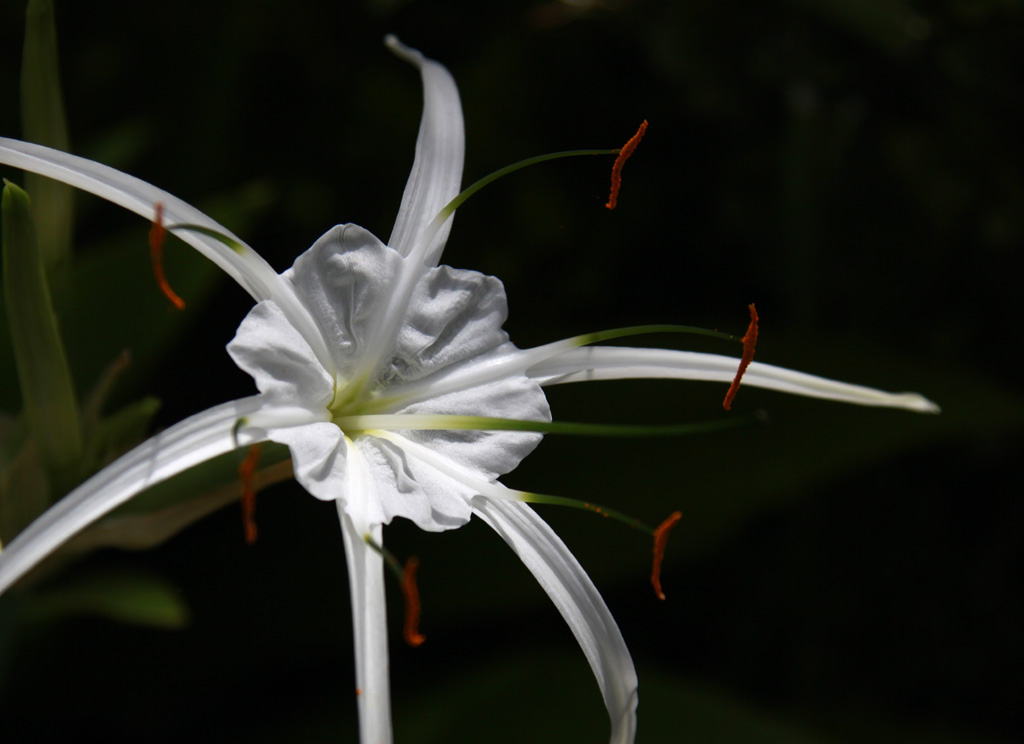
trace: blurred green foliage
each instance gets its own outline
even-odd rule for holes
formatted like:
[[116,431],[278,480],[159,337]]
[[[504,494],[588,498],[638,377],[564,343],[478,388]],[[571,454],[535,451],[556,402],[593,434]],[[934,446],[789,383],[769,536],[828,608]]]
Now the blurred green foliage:
[[[603,591],[637,660],[641,678],[640,742],[992,742],[1016,740],[1024,732],[1021,628],[1024,508],[1012,488],[1023,438],[1017,322],[1024,223],[1023,3],[1016,0],[714,2],[710,0],[571,2],[179,2],[163,10],[118,0],[89,5],[58,2],[56,18],[67,113],[75,151],[127,170],[209,210],[282,269],[331,225],[352,220],[387,238],[410,164],[420,108],[419,82],[379,41],[389,31],[449,66],[460,85],[467,119],[467,182],[520,158],[567,148],[619,146],[645,117],[651,129],[626,170],[618,210],[606,212],[607,163],[569,160],[523,171],[490,186],[459,211],[444,261],[502,277],[510,296],[509,334],[521,346],[630,323],[681,322],[742,332],[750,300],[763,317],[758,359],[863,384],[921,391],[944,406],[941,418],[854,408],[743,389],[734,408],[769,412],[767,427],[651,443],[550,438],[506,480],[510,485],[602,501],[652,522],[678,507],[686,514],[669,545],[662,604],[645,584],[649,545],[617,524],[551,508],[543,510]],[[91,619],[28,623],[31,593],[0,599],[0,717],[9,735],[36,740],[101,741],[355,740],[349,608],[335,513],[291,484],[260,494],[258,545],[243,545],[237,510],[224,510],[153,552],[101,554],[65,574],[64,581],[89,586],[91,572],[142,570],[187,600],[193,622],[174,634]],[[601,742],[606,726],[596,688],[568,630],[515,558],[479,523],[438,537],[395,523],[386,539],[397,555],[419,554],[426,644],[415,651],[393,644],[392,672],[399,742],[524,738]],[[148,276],[144,223],[78,195],[73,283],[57,309],[79,395],[125,347],[138,358],[114,398],[119,405],[145,393],[163,399],[158,425],[252,390],[222,350],[250,303],[184,248],[168,250],[168,276],[191,307],[176,318]],[[550,394],[556,416],[565,420],[667,422],[715,416],[723,391],[714,386],[655,383],[567,386]],[[0,134],[17,136],[24,7],[0,5]],[[19,410],[12,357],[0,353],[2,408]],[[688,348],[723,351],[711,342],[685,340]]]

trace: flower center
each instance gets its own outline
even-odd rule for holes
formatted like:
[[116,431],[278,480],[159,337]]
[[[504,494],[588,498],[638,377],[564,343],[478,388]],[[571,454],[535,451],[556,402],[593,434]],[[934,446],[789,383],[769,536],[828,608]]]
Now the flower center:
[[399,406],[398,399],[392,396],[383,396],[379,393],[385,388],[378,384],[371,384],[368,379],[369,375],[365,373],[359,377],[347,380],[336,380],[334,397],[327,407],[332,421],[349,434],[353,433],[341,425],[341,421],[352,417],[392,412]]

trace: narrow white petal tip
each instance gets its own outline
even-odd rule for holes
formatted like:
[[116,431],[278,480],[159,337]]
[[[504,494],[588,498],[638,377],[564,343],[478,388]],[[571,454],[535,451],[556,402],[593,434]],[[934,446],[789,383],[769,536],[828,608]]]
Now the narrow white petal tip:
[[405,45],[393,34],[387,34],[384,39],[384,45],[397,56],[416,65],[422,64],[423,56],[421,52]]
[[928,399],[916,393],[902,393],[900,394],[894,394],[893,398],[899,400],[901,405],[908,410],[924,413],[937,414],[941,413],[941,409],[939,405]]

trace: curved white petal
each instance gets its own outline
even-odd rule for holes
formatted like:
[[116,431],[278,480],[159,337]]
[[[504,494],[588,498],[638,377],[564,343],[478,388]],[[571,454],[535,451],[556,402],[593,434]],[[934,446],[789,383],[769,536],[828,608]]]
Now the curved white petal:
[[[441,430],[406,431],[407,437],[429,447],[444,456],[474,470],[490,480],[512,471],[541,441],[542,435],[536,432],[516,431]],[[518,375],[497,382],[426,400],[399,410],[397,414],[428,415],[472,415],[478,411],[485,411],[486,416],[499,418],[538,421],[551,421],[551,414],[546,397],[538,384],[523,375]]]
[[346,447],[343,433],[336,425],[327,421],[298,426],[278,428],[267,432],[267,438],[289,447],[293,462],[295,478],[311,495],[322,500],[329,501],[346,498],[344,493],[347,465]]
[[319,330],[330,355],[328,371],[345,379],[363,372],[371,330],[388,314],[394,312],[393,284],[402,271],[403,257],[362,227],[346,223],[332,228],[296,259],[293,266],[282,275],[299,297]]
[[[479,273],[441,266],[430,270],[417,286],[399,334],[391,361],[384,371],[385,397],[394,382],[414,384],[418,378],[432,378],[433,373],[469,360],[495,355],[504,357],[516,353],[502,327],[507,315],[507,300],[500,280]],[[424,382],[416,403],[393,408],[397,413],[458,415],[486,411],[488,416],[550,421],[550,412],[545,395],[539,386],[520,372],[502,377],[490,383],[443,394],[432,389],[432,383]],[[407,433],[408,438],[430,447],[443,456],[472,469],[489,480],[510,471],[540,442],[541,435],[526,432],[421,431]]]
[[262,257],[225,227],[184,201],[146,182],[105,165],[74,155],[31,143],[0,137],[0,163],[42,175],[94,194],[152,221],[155,217],[155,203],[163,203],[165,224],[194,224],[213,230],[237,242],[239,249],[233,249],[218,239],[193,230],[174,231],[178,237],[195,248],[228,274],[257,301],[272,299],[278,304],[321,359],[327,364],[326,349],[309,316],[291,289]]
[[259,391],[284,400],[302,401],[311,406],[319,406],[326,409],[334,395],[334,379],[321,364],[305,339],[290,322],[275,302],[268,300],[256,304],[243,320],[227,348],[229,354],[238,367],[252,376]]
[[[389,302],[381,307],[366,345],[365,374],[388,387],[406,387],[443,369],[512,345],[502,327],[507,315],[507,299],[500,280],[474,271],[458,270],[443,266],[426,269],[411,265],[413,259],[406,259],[396,277]],[[422,399],[424,390],[413,391],[411,397]],[[394,399],[385,389],[382,395]]]
[[528,498],[529,494],[509,488],[497,481],[486,478],[474,469],[461,464],[437,452],[432,448],[414,441],[408,437],[409,432],[401,432],[375,429],[372,433],[373,438],[389,442],[409,456],[412,461],[419,461],[446,478],[441,483],[453,492],[466,494],[467,500],[480,494],[495,499],[506,499],[520,501]]
[[243,250],[237,252],[215,238],[193,231],[181,231],[178,236],[198,250],[230,275],[257,300],[266,299],[277,293],[273,289],[281,283],[278,275],[259,255],[227,229],[188,203],[148,183],[110,167],[81,157],[36,144],[0,137],[0,162],[45,176],[97,195],[152,221],[155,216],[154,205],[159,202],[164,204],[164,221],[169,224],[197,224],[225,235],[238,242]]
[[[220,405],[186,419],[151,438],[109,465],[59,501],[24,530],[0,554],[0,594],[77,532],[142,491],[191,467],[236,448],[234,429],[236,421],[260,410],[266,400],[262,396],[255,396]],[[258,440],[246,435],[242,444],[248,444]]]
[[508,316],[506,291],[499,279],[475,271],[456,269],[443,265],[429,270],[415,286],[395,341],[394,355],[384,373],[387,386],[420,378],[463,361],[477,358],[507,344],[508,336],[502,327]]
[[[384,569],[382,556],[368,545],[365,539],[368,535],[382,547],[382,530],[380,525],[357,527],[339,500],[338,510],[344,541],[348,571],[353,618],[353,631],[355,655],[357,707],[359,715],[361,744],[390,744],[392,737],[391,731],[386,611],[384,587]],[[370,484],[364,481],[366,474],[359,463],[360,457],[355,454],[349,484],[355,498],[367,497],[365,490]]]
[[[398,56],[420,69],[424,88],[424,108],[415,153],[415,158],[392,233],[387,243],[407,257],[427,227],[445,205],[459,194],[464,161],[465,137],[461,104],[456,84],[448,70],[441,64],[402,44],[391,34],[385,40],[386,45]],[[450,218],[425,247],[424,264],[435,265],[440,257],[451,226]]]
[[[645,348],[603,347],[586,347],[569,350],[529,368],[527,374],[543,385],[594,380],[656,378],[731,382],[736,373],[739,360],[731,357],[693,352]],[[746,371],[741,384],[806,396],[862,405],[898,408],[927,413],[938,413],[940,407],[917,393],[890,393],[867,387],[836,381],[753,361]]]
[[616,624],[602,598],[582,568],[553,530],[526,504],[478,496],[472,500],[474,511],[510,545],[550,597],[574,633],[596,677],[612,722],[611,744],[632,744],[636,730],[637,679],[631,658]]
[[381,522],[388,524],[396,517],[408,519],[425,531],[436,532],[457,528],[469,522],[472,513],[468,502],[476,493],[462,484],[445,477],[409,455],[404,449],[385,439],[365,435],[357,438],[355,444],[365,461],[375,485],[377,501],[373,504]]

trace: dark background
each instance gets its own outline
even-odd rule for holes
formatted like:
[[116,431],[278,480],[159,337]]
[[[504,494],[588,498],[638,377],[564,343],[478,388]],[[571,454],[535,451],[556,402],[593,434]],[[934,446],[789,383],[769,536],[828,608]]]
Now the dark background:
[[[882,2],[867,0],[515,2],[130,2],[57,3],[64,89],[74,151],[116,165],[209,210],[283,270],[328,227],[351,220],[387,238],[412,159],[421,103],[418,76],[380,44],[388,31],[447,65],[460,85],[467,126],[466,183],[521,158],[563,149],[620,146],[648,118],[648,136],[627,166],[618,210],[605,211],[609,158],[563,160],[516,173],[475,195],[458,213],[444,261],[500,276],[510,297],[509,333],[520,347],[628,323],[686,323],[743,333],[749,301],[761,311],[760,361],[893,390],[917,390],[943,406],[941,417],[849,407],[744,388],[733,414],[767,411],[769,425],[668,441],[549,439],[506,480],[509,485],[598,501],[655,523],[677,507],[686,515],[669,543],[663,604],[649,590],[647,537],[583,513],[540,507],[601,588],[634,655],[640,679],[640,742],[1010,742],[1024,733],[1019,467],[1024,407],[1020,392],[1020,251],[1024,235],[1024,3],[1013,0]],[[90,566],[138,568],[170,582],[191,608],[186,629],[156,631],[82,616],[8,633],[0,662],[0,731],[18,741],[356,741],[350,623],[342,546],[334,511],[289,482],[260,494],[258,544],[243,545],[237,507],[226,509],[149,553],[100,553]],[[475,523],[452,534],[428,535],[402,523],[387,530],[392,551],[420,556],[426,645],[408,650],[399,639],[399,593],[391,592],[393,711],[398,741],[603,741],[608,727],[596,686],[573,638],[526,571],[486,526]],[[120,396],[161,396],[160,426],[253,389],[222,350],[252,302],[224,280],[191,298],[178,333],[149,340],[165,350]],[[648,382],[570,386],[549,391],[555,417],[566,421],[671,422],[718,418],[723,385]],[[145,269],[145,223],[82,196],[77,230],[81,264],[113,231],[138,241],[141,267],[98,287],[77,279],[72,293],[102,304],[114,296],[157,293]],[[20,136],[17,103],[23,9],[10,0],[0,14],[0,135]],[[72,362],[86,387],[130,326],[158,322],[142,312],[110,320],[68,340]],[[652,341],[731,354],[720,342],[671,338]],[[180,284],[193,265],[177,245],[168,272]],[[17,411],[18,394],[7,385],[2,407]]]

